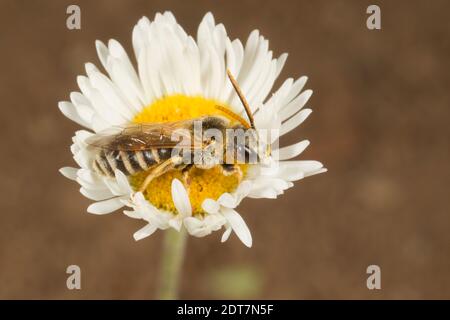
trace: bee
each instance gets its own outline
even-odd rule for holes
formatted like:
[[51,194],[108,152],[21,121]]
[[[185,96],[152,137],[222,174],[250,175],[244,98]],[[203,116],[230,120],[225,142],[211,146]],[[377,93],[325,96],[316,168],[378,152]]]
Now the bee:
[[[93,150],[94,155],[92,165],[95,171],[102,176],[114,177],[115,170],[119,170],[127,176],[131,176],[144,171],[148,174],[138,191],[144,191],[152,180],[171,170],[181,170],[186,184],[189,184],[189,171],[194,167],[202,169],[209,169],[219,165],[224,175],[236,174],[240,182],[242,175],[239,164],[248,163],[258,163],[263,158],[270,156],[270,148],[266,147],[263,152],[258,146],[259,140],[254,123],[254,119],[247,102],[232,74],[227,69],[227,74],[245,109],[249,122],[230,110],[218,105],[215,107],[225,115],[210,115],[192,119],[170,122],[133,124],[122,127],[113,127],[98,133],[87,139],[87,143]],[[211,131],[216,134],[203,134]],[[226,137],[225,142],[222,137]]]

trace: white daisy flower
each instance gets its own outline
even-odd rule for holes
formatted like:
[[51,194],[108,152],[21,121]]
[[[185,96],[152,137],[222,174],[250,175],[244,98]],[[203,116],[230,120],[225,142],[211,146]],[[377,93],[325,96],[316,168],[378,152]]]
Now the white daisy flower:
[[[154,22],[143,16],[134,28],[132,38],[134,52],[137,63],[136,69],[122,46],[116,40],[110,40],[107,46],[100,41],[96,42],[98,55],[106,74],[91,63],[86,64],[86,76],[78,76],[77,81],[81,92],[71,92],[70,97],[71,102],[59,102],[59,108],[65,116],[86,128],[75,133],[71,149],[78,168],[65,167],[60,170],[63,175],[81,184],[80,193],[95,202],[88,207],[87,211],[94,214],[107,214],[126,206],[124,213],[130,217],[144,220],[148,223],[133,235],[136,240],[149,236],[157,230],[171,228],[178,230],[184,227],[192,236],[203,237],[224,227],[223,241],[227,240],[232,230],[247,247],[252,246],[252,237],[246,224],[236,209],[243,198],[275,198],[293,185],[293,182],[308,176],[326,171],[319,161],[288,161],[301,153],[310,143],[305,140],[278,150],[277,145],[278,138],[299,126],[310,114],[312,110],[303,108],[311,96],[312,90],[302,90],[308,78],[288,79],[268,98],[273,85],[284,65],[288,54],[274,58],[268,42],[257,30],[252,32],[244,46],[239,39],[231,40],[222,24],[216,24],[211,13],[206,14],[199,26],[196,40],[185,32],[170,12],[155,15]],[[127,176],[119,170],[108,176],[101,175],[93,168],[95,158],[85,140],[101,131],[117,125],[121,126],[133,123],[166,122],[218,114],[217,103],[245,118],[245,110],[227,76],[227,69],[235,76],[251,108],[257,129],[270,129],[272,134],[267,144],[272,144],[272,155],[270,164],[247,164],[239,165],[244,177],[240,179],[233,175],[224,176],[217,168],[205,170],[195,169],[188,188],[182,182],[180,171],[172,170],[154,179],[143,192],[137,192],[147,173],[143,172]]]

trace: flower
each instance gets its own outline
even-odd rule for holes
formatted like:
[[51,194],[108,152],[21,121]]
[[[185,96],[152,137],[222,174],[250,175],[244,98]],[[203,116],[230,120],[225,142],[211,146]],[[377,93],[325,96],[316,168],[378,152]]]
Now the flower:
[[[125,206],[130,209],[123,211],[128,217],[145,220],[146,225],[133,235],[136,240],[149,236],[157,230],[171,228],[179,230],[183,227],[193,236],[202,237],[225,227],[222,241],[227,240],[232,230],[247,247],[252,246],[252,237],[246,224],[236,209],[243,198],[275,198],[293,185],[294,181],[326,171],[319,161],[287,161],[297,156],[308,146],[309,142],[305,140],[280,149],[276,147],[278,138],[300,125],[310,114],[312,110],[303,108],[312,94],[311,90],[302,91],[307,79],[303,76],[296,80],[287,79],[271,97],[267,98],[286,61],[287,53],[275,59],[266,39],[256,30],[251,33],[244,47],[239,39],[231,40],[222,24],[216,24],[211,13],[206,14],[199,26],[196,40],[186,33],[170,12],[155,15],[154,22],[143,16],[134,28],[132,39],[137,65],[136,69],[122,46],[116,40],[110,40],[107,45],[97,40],[96,47],[100,61],[107,75],[90,62],[86,64],[86,76],[78,76],[77,81],[81,92],[71,92],[70,97],[71,102],[59,102],[59,108],[65,116],[87,129],[75,132],[71,149],[78,168],[66,167],[59,170],[67,178],[77,181],[81,185],[80,193],[95,202],[88,207],[87,211],[94,214],[108,214]],[[85,140],[99,132],[112,126],[133,123],[175,121],[220,113],[215,106],[220,104],[245,118],[244,109],[226,75],[227,68],[235,76],[251,108],[257,129],[270,129],[272,134],[267,144],[272,144],[273,154],[269,164],[239,165],[243,175],[242,181],[233,175],[225,176],[216,168],[206,170],[194,169],[189,187],[183,185],[180,171],[173,170],[153,180],[143,192],[136,192],[148,172],[144,172],[128,177],[117,169],[112,177],[101,176],[93,168],[94,155]]]

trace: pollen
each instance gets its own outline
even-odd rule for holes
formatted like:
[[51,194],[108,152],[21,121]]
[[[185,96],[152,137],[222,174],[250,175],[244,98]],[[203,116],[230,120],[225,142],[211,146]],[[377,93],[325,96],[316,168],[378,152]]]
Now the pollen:
[[[208,198],[216,200],[224,193],[234,191],[237,187],[239,183],[239,179],[238,175],[223,175],[220,165],[209,169],[192,168],[189,172],[189,184],[184,181],[182,172],[179,170],[172,170],[152,180],[144,192],[146,199],[157,208],[175,213],[177,212],[172,199],[171,188],[172,180],[176,178],[183,182],[188,192],[192,208],[193,215],[204,215],[205,213],[201,206],[204,200]],[[227,107],[224,104],[212,99],[208,99],[198,96],[191,97],[183,95],[172,95],[155,101],[151,104],[145,107],[133,120],[134,123],[142,123],[163,122],[183,120],[195,118],[207,115],[219,115],[226,116],[217,106]],[[138,190],[151,169],[146,172],[142,172],[130,177],[130,183],[134,190]],[[242,173],[245,175],[247,165],[240,165]]]

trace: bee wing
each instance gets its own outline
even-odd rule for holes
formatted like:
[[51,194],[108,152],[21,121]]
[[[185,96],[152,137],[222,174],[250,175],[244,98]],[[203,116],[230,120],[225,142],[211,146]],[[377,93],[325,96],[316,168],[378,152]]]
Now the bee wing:
[[194,120],[184,120],[184,121],[157,123],[150,123],[134,124],[121,127],[112,127],[93,136],[87,139],[86,142],[90,146],[112,151],[138,151],[147,150],[155,148],[172,148],[177,147],[192,148],[191,134],[189,129]]

